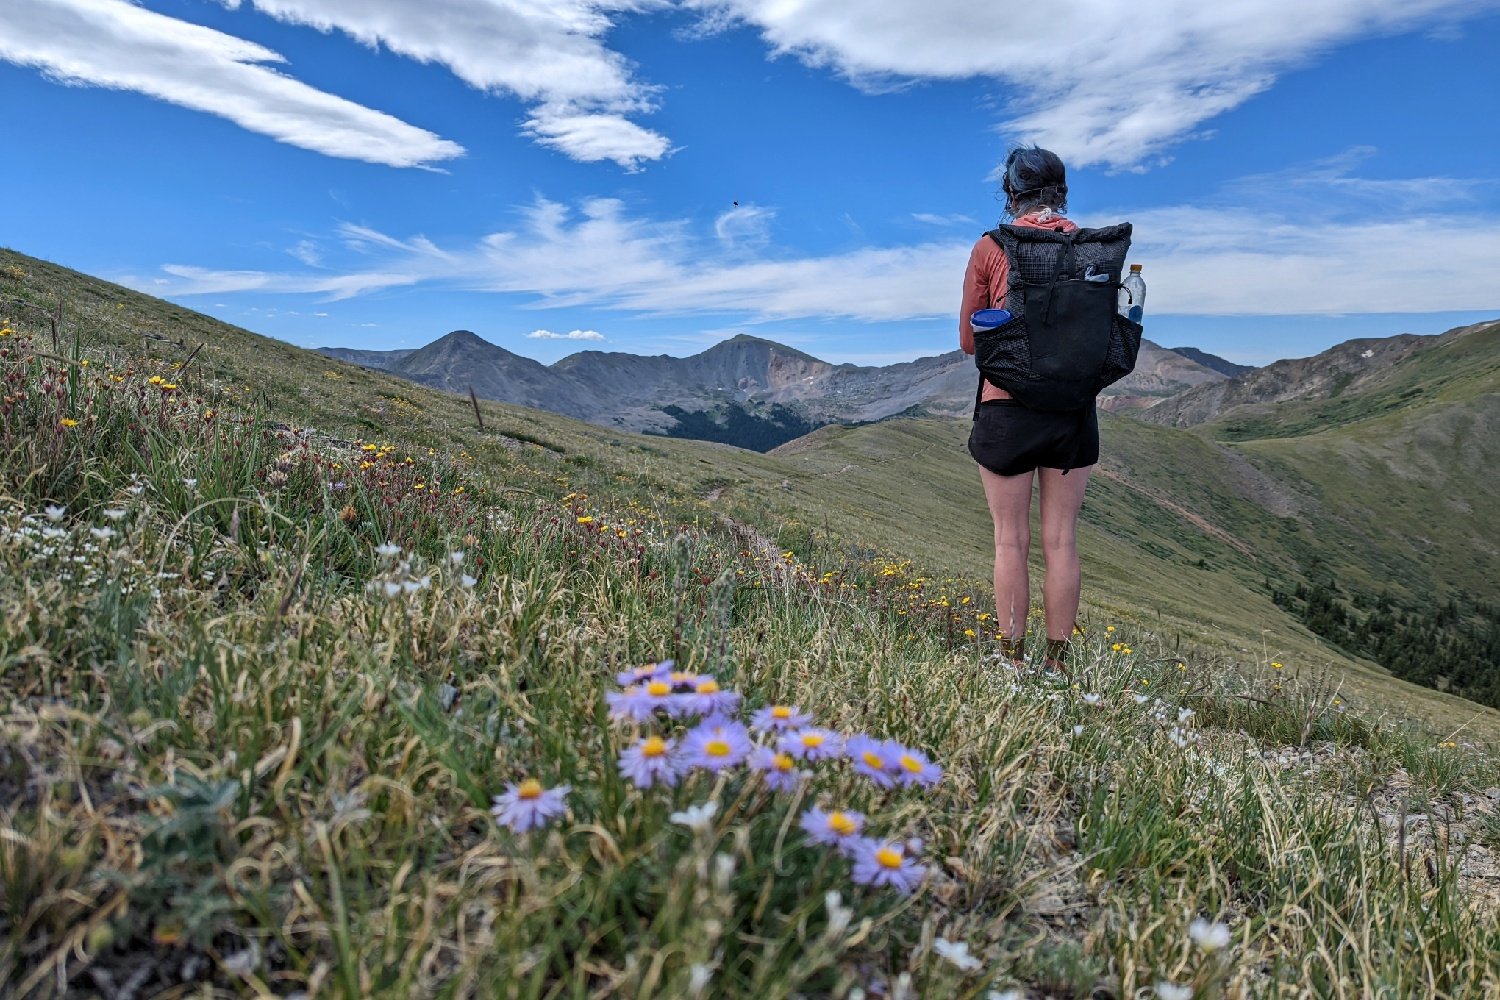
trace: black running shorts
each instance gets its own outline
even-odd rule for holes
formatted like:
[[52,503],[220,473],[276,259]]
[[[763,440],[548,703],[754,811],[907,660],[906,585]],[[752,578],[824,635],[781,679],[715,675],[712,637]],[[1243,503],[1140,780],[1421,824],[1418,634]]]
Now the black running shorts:
[[968,442],[969,452],[981,466],[998,475],[1009,476],[1028,473],[1038,468],[1069,469],[1086,467],[1097,463],[1099,458],[1099,429],[1096,409],[1092,405],[1080,411],[1054,412],[1030,409],[1013,399],[984,401],[979,407]]

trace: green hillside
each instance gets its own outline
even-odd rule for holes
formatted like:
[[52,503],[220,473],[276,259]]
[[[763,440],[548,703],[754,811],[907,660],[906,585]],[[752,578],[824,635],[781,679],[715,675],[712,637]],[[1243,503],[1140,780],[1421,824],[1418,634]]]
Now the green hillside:
[[[0,255],[0,957],[8,995],[447,997],[927,996],[1136,997],[1169,983],[1199,996],[1487,996],[1500,988],[1500,901],[1492,889],[1500,826],[1497,712],[1403,683],[1327,647],[1272,602],[1265,575],[1295,572],[1316,536],[1285,528],[1281,511],[1311,502],[1259,468],[1252,448],[1106,417],[1109,456],[1084,512],[1089,625],[1068,677],[996,662],[984,637],[989,526],[959,423],[926,420],[821,430],[772,454],[613,432],[532,410],[470,401],[326,359],[40,261]],[[737,728],[740,718],[776,704],[828,728],[776,743]],[[684,677],[622,691],[615,674],[671,658]],[[667,788],[629,776],[650,752],[683,762]],[[865,734],[878,741],[844,759],[818,759],[817,747]],[[856,812],[869,839],[830,846]],[[756,739],[767,771],[731,761]],[[729,718],[712,734],[696,721],[716,707]],[[533,832],[517,819],[556,798]]]

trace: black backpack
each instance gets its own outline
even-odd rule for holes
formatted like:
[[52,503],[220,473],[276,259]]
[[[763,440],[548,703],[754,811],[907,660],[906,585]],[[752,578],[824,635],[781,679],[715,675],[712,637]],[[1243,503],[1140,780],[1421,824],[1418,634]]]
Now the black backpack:
[[989,331],[975,331],[975,362],[981,374],[981,394],[985,380],[1009,392],[1024,405],[1037,410],[1068,411],[1090,407],[1098,392],[1134,370],[1143,327],[1118,313],[1117,299],[1132,233],[1129,222],[1098,229],[1078,229],[1071,233],[1025,226],[1005,225],[987,233],[1003,250],[1010,265],[1007,301],[990,305],[1010,311],[1012,319]]

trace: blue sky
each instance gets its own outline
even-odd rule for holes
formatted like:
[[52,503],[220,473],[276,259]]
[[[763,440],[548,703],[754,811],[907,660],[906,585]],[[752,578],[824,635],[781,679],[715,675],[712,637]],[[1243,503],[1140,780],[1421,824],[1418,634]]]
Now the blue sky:
[[1193,345],[1248,364],[1306,355],[1353,337],[1429,332],[1500,315],[1500,122],[1489,107],[1500,90],[1500,0],[1246,0],[1211,6],[1196,0],[1070,0],[1049,5],[892,0],[191,0],[6,0],[0,7],[0,114],[9,143],[1,163],[0,244],[175,300],[224,320],[304,346],[416,347],[458,327],[546,363],[583,348],[688,355],[738,332],[768,337],[833,361],[882,364],[953,349],[960,278],[970,245],[1000,214],[993,169],[1012,143],[1031,140],[1058,151],[1069,165],[1071,215],[1086,225],[1131,219],[1148,286],[1147,336],[1165,346]]

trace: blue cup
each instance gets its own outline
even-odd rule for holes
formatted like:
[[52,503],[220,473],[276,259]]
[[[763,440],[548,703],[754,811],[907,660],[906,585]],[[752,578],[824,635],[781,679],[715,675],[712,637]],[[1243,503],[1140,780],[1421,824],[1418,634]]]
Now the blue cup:
[[1003,325],[1011,320],[1012,315],[1007,309],[989,308],[975,311],[971,316],[971,327],[977,332],[989,331]]

